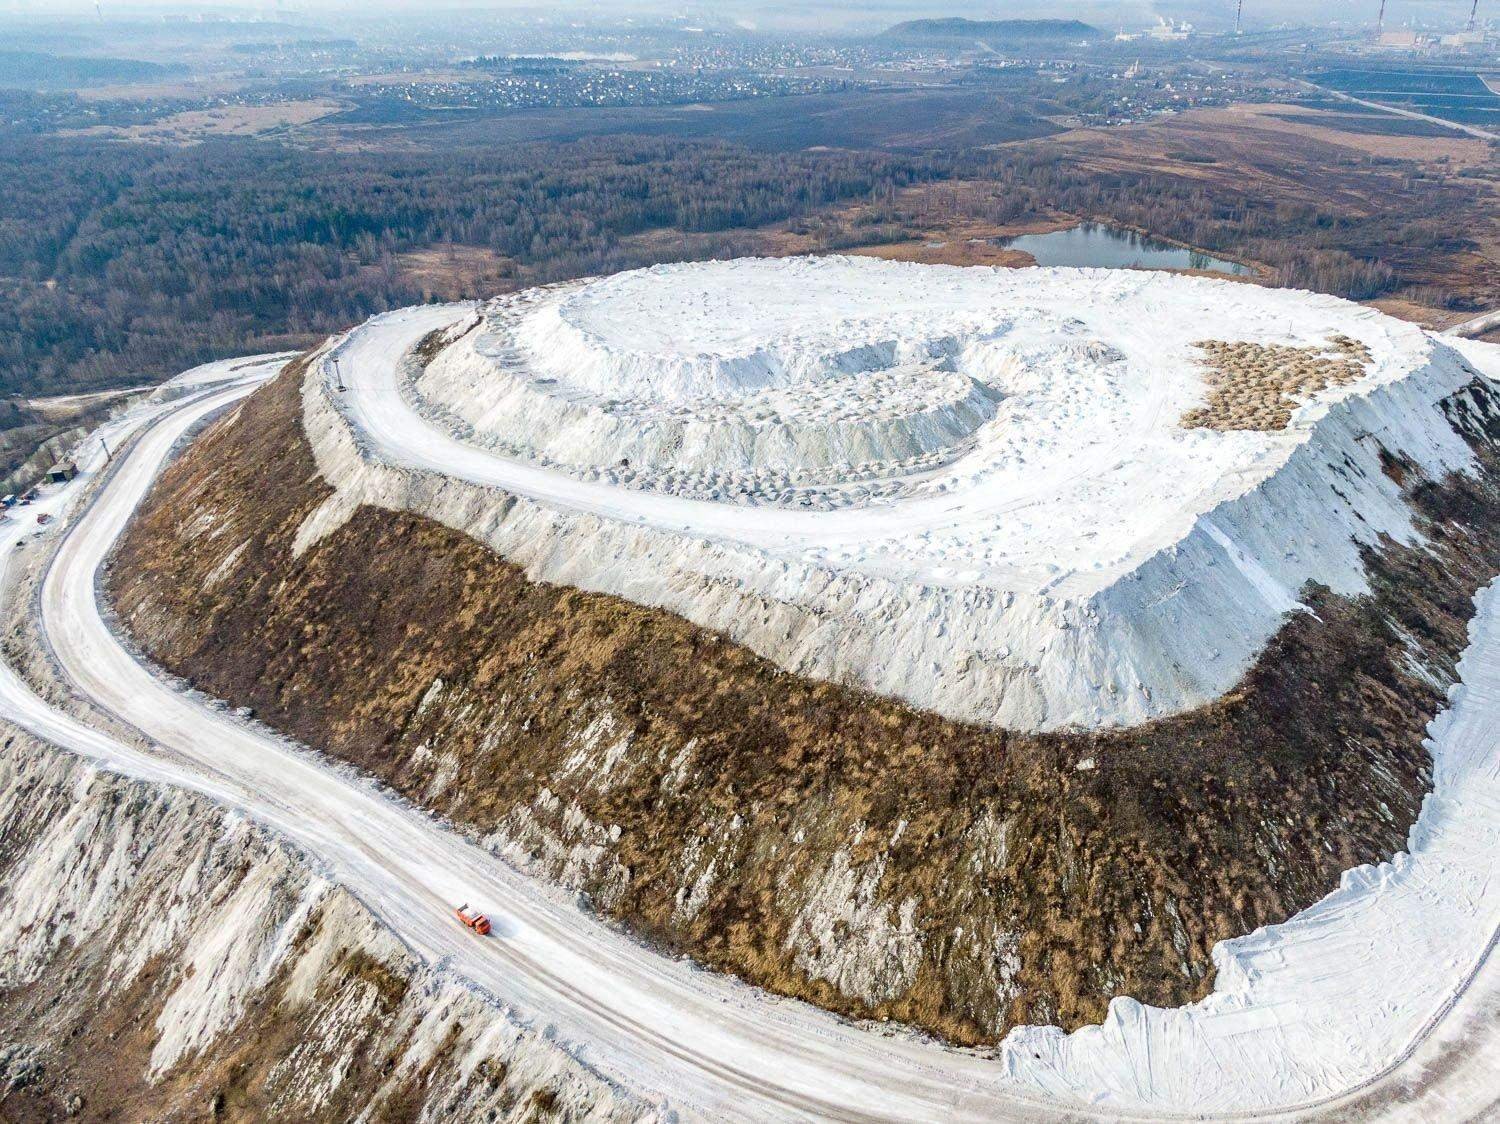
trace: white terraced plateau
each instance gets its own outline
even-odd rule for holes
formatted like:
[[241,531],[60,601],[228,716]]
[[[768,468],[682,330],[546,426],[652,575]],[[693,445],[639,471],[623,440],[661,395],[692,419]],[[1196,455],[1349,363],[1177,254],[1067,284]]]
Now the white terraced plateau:
[[[835,257],[678,264],[530,291],[479,306],[440,306],[379,316],[332,345],[306,385],[305,422],[323,473],[339,490],[299,536],[304,549],[363,502],[421,512],[474,535],[539,578],[624,596],[722,631],[793,672],[864,686],[958,718],[1029,730],[1126,725],[1205,703],[1235,684],[1313,579],[1346,594],[1366,589],[1359,549],[1384,533],[1405,542],[1418,535],[1397,487],[1380,468],[1380,446],[1437,476],[1471,467],[1471,454],[1437,405],[1476,375],[1453,343],[1349,301],[1231,282],[1136,271],[957,268]],[[1225,432],[1180,424],[1208,395],[1205,340],[1326,349],[1340,336],[1363,346],[1361,377],[1300,402],[1285,430]]]

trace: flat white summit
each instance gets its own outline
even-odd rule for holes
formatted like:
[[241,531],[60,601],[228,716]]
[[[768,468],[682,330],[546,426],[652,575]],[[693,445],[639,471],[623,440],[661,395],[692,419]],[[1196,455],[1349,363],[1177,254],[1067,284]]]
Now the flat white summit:
[[1028,729],[1129,724],[1203,703],[1235,684],[1312,579],[1348,594],[1365,590],[1360,544],[1416,537],[1409,510],[1380,462],[1381,447],[1435,477],[1471,467],[1471,453],[1438,406],[1476,374],[1442,338],[1337,298],[1201,278],[1106,270],[950,268],[837,257],[680,264],[529,291],[480,306],[444,306],[379,316],[330,346],[305,383],[305,422],[322,471],[338,490],[298,536],[304,549],[363,502],[421,512],[474,535],[539,578],[617,594],[722,631],[793,672],[863,685],[951,716]]

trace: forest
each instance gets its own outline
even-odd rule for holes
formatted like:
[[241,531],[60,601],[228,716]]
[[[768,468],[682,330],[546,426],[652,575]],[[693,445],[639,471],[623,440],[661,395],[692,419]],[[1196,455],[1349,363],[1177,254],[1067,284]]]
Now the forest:
[[100,83],[150,81],[187,72],[183,67],[170,67],[135,59],[63,56],[25,50],[0,49],[0,86],[22,86],[48,88],[70,88]]
[[0,141],[0,393],[70,392],[155,380],[213,357],[296,346],[382,310],[423,300],[423,292],[396,266],[397,253],[446,243],[483,247],[528,269],[528,279],[547,280],[645,264],[619,248],[620,238],[655,228],[714,233],[764,225],[853,199],[866,199],[950,172],[951,162],[933,157],[843,153],[767,153],[721,144],[622,139],[454,151],[330,153],[231,138],[186,148],[159,148],[89,140],[15,136]]
[[[525,144],[319,149],[231,137],[183,148],[14,133],[0,134],[0,395],[69,393],[155,381],[210,358],[302,346],[382,310],[423,300],[429,293],[403,264],[401,254],[449,246],[481,249],[512,284],[614,271],[680,255],[719,256],[763,251],[768,241],[756,228],[796,220],[822,250],[903,239],[915,221],[903,208],[902,188],[956,178],[986,184],[978,217],[999,224],[1067,214],[1115,221],[1190,245],[1272,267],[1276,282],[1366,299],[1422,283],[1418,267],[1465,246],[1457,188],[1375,169],[1366,196],[1382,204],[1364,214],[1159,172],[1095,172],[1039,144],[918,153],[841,150],[771,151],[709,140],[621,136]],[[1429,302],[1463,306],[1473,295],[1424,294]],[[694,234],[692,240],[630,238],[646,232]]]

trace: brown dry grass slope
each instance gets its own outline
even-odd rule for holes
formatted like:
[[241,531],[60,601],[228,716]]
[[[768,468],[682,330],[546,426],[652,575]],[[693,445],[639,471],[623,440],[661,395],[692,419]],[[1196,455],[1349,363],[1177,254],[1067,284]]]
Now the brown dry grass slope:
[[[1307,589],[1315,613],[1290,619],[1236,691],[1202,710],[1134,729],[1097,735],[1022,735],[957,723],[855,690],[797,677],[680,618],[611,597],[537,583],[474,541],[421,517],[368,509],[295,560],[289,548],[299,523],[327,494],[302,433],[296,369],[220,421],[168,470],[122,542],[108,584],[123,620],[156,661],[298,738],[363,768],[544,874],[585,892],[600,912],[665,948],[844,1013],[906,1020],[961,1042],[991,1041],[1018,1022],[1091,1023],[1117,993],[1153,1003],[1180,1004],[1208,991],[1214,942],[1280,920],[1334,888],[1343,869],[1399,851],[1431,780],[1423,727],[1442,704],[1441,690],[1412,667],[1448,674],[1464,644],[1473,591],[1500,569],[1500,496],[1494,475],[1431,482],[1390,461],[1432,534],[1430,550],[1388,544],[1368,557],[1374,595],[1356,600]],[[1447,405],[1491,466],[1500,418],[1490,392],[1477,384]]]

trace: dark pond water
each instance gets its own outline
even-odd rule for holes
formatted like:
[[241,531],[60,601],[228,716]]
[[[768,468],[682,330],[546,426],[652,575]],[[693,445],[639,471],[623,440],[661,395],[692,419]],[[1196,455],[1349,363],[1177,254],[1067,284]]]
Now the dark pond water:
[[1042,234],[1020,236],[1005,240],[1000,244],[1032,254],[1039,265],[1064,266],[1126,267],[1209,270],[1244,276],[1253,272],[1248,267],[1138,234],[1132,231],[1095,223],[1084,223],[1068,229]]

